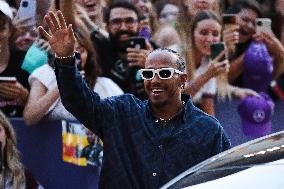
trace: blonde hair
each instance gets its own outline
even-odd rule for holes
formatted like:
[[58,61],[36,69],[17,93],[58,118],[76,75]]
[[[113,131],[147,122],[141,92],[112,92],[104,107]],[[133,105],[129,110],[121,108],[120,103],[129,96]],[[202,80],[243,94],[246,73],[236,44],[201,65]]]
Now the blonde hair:
[[[189,32],[188,33],[187,38],[188,44],[187,42],[186,48],[183,48],[183,53],[185,54],[186,60],[187,65],[186,63],[187,68],[186,68],[189,80],[194,78],[195,73],[197,64],[195,54],[196,56],[196,51],[197,51],[194,44],[194,32],[198,23],[203,20],[210,19],[214,20],[220,24],[221,26],[221,22],[217,16],[211,11],[201,11],[194,17],[191,23]],[[231,91],[229,88],[228,79],[228,75],[229,74],[225,73],[216,77],[217,81],[217,94],[218,98],[223,99],[227,97],[231,98]]]
[[19,153],[16,147],[16,135],[14,130],[12,126],[4,114],[0,111],[0,124],[3,128],[5,130],[6,138],[6,143],[3,154],[3,159],[5,168],[7,172],[7,174],[12,180],[12,184],[15,189],[19,189],[25,182],[25,179],[23,167],[20,161],[19,154]]

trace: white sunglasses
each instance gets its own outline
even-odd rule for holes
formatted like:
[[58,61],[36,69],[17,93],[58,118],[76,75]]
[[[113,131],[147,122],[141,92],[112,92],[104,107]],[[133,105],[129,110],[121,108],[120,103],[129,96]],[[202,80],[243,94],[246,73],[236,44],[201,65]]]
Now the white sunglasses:
[[156,73],[158,75],[160,79],[171,79],[173,77],[174,73],[178,74],[182,74],[184,73],[176,69],[172,68],[161,68],[159,69],[140,69],[139,71],[142,78],[142,79],[147,80],[151,80],[155,77]]

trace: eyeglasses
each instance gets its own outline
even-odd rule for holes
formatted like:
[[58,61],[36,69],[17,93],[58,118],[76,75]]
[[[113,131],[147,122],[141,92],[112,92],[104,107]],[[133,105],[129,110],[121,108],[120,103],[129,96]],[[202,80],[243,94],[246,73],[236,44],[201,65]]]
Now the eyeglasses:
[[182,74],[184,73],[176,69],[172,68],[161,68],[159,69],[143,69],[139,70],[140,74],[142,78],[142,79],[147,80],[152,80],[155,76],[156,73],[158,75],[160,79],[171,79],[173,77],[174,73],[178,74]]
[[124,22],[127,27],[131,27],[138,22],[137,20],[131,17],[128,17],[123,19],[121,18],[117,18],[110,20],[110,24],[114,27],[116,28],[120,28],[123,22]]

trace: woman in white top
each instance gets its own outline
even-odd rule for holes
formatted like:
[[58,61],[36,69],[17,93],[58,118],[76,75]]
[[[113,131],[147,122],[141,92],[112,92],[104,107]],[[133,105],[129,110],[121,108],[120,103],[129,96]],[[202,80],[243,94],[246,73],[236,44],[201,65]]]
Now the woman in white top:
[[[64,107],[61,102],[57,85],[55,74],[53,70],[53,60],[50,60],[48,64],[42,66],[37,69],[31,74],[29,78],[29,82],[31,86],[31,90],[29,98],[25,108],[23,116],[26,124],[29,125],[35,124],[42,120],[61,120],[59,119],[76,120]],[[77,40],[75,48],[80,54],[80,58],[76,62],[80,68],[82,68],[81,73],[84,75],[85,79],[89,86],[103,98],[111,96],[120,95],[124,92],[111,80],[107,78],[103,77],[98,77],[99,71],[96,61],[95,51],[92,45],[89,41],[90,40],[84,36],[89,36],[88,32],[78,25],[75,30]]]
[[214,107],[216,95],[223,98],[232,94],[236,95],[236,96],[241,98],[247,95],[257,95],[254,91],[246,89],[242,89],[230,86],[227,81],[227,74],[229,67],[228,60],[220,61],[223,56],[225,56],[225,51],[220,53],[214,60],[210,60],[211,51],[210,46],[212,43],[221,42],[222,24],[214,13],[210,11],[200,11],[193,19],[189,33],[190,37],[190,49],[187,49],[187,71],[189,78],[189,82],[185,89],[185,92],[193,97],[193,100],[201,109],[209,114],[214,115],[215,113]]

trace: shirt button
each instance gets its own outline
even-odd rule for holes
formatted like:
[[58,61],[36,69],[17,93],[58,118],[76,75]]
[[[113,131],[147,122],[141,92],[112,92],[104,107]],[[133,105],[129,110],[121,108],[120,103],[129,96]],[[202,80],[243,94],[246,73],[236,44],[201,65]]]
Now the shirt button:
[[155,171],[153,174],[154,178],[156,175]]

